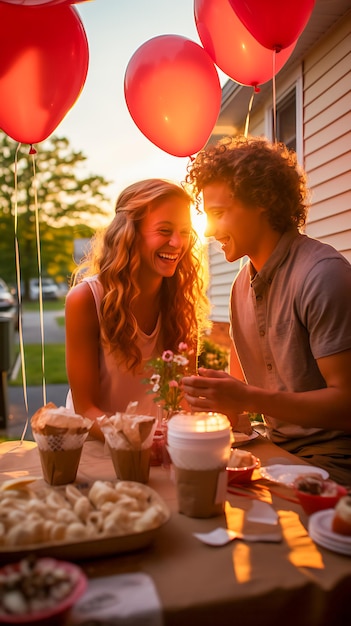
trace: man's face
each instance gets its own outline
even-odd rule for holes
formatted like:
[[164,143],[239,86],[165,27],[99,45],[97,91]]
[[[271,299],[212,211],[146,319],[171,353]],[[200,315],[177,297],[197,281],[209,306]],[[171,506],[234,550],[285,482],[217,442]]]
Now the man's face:
[[260,207],[247,206],[234,198],[228,184],[224,182],[216,182],[204,186],[203,193],[204,209],[207,216],[207,226],[205,234],[208,237],[213,237],[220,242],[227,261],[232,262],[246,255],[254,259],[259,249],[262,240],[263,224],[267,224],[265,217],[265,211]]

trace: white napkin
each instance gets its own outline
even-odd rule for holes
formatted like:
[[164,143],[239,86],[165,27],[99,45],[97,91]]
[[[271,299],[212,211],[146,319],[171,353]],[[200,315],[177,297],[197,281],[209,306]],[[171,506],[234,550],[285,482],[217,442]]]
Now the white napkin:
[[159,598],[152,579],[144,573],[131,573],[93,579],[89,580],[87,589],[83,596],[75,605],[69,619],[69,626],[84,625],[90,623],[96,626],[163,626],[162,610]]
[[246,514],[246,520],[252,522],[256,522],[275,525],[278,524],[278,516],[276,512],[270,504],[259,500],[254,500],[250,509]]

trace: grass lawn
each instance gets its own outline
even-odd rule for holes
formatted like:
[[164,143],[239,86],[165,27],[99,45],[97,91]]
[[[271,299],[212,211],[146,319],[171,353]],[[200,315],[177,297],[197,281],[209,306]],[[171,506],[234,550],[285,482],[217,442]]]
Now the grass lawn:
[[[45,377],[46,384],[67,384],[67,380],[65,364],[65,346],[63,342],[62,344],[46,344],[44,347],[44,355]],[[28,386],[41,386],[43,381],[42,368],[42,348],[41,344],[25,344],[24,349],[26,380]],[[57,300],[44,300],[43,305],[44,315],[46,311],[60,311],[64,309],[64,297]],[[23,304],[23,312],[34,312],[39,311],[39,301],[25,301]],[[15,380],[8,379],[8,384],[14,386],[22,386],[22,369],[20,365]],[[57,325],[64,326],[65,320],[64,315],[56,318]]]
[[[44,354],[45,378],[46,384],[67,384],[67,378],[65,366],[65,344],[49,344],[44,346]],[[43,378],[42,373],[42,348],[40,344],[30,344],[24,346],[26,380],[28,386],[38,386],[42,385]],[[14,386],[22,386],[22,369],[20,366],[15,380],[8,380],[8,384]]]
[[[53,311],[60,310],[64,309],[65,302],[65,298],[59,298],[56,300],[43,300],[43,308],[44,312],[47,311]],[[32,312],[39,311],[39,301],[24,301],[22,304],[24,312]]]

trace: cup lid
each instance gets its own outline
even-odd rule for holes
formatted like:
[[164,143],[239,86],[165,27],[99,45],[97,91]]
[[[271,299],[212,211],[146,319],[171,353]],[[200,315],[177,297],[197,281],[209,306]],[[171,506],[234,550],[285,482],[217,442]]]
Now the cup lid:
[[228,418],[224,414],[213,412],[202,412],[188,413],[182,412],[172,417],[168,424],[168,431],[175,434],[178,433],[195,436],[207,433],[211,433],[214,435],[217,433],[223,434],[225,432],[230,432],[231,426]]

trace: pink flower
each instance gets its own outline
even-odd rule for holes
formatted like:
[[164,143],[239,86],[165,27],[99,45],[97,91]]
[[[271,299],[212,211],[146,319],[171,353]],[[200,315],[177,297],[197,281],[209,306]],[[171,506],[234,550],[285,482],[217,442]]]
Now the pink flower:
[[172,388],[178,388],[178,386],[179,386],[177,381],[176,380],[172,380],[170,381],[169,382],[169,387]]
[[178,348],[180,352],[183,352],[188,350],[188,345],[184,342],[180,342]]
[[162,356],[162,360],[165,362],[171,362],[173,359],[174,354],[173,353],[171,350],[167,350],[163,352]]
[[187,364],[188,366],[189,361],[185,356],[181,355],[174,355],[174,363],[177,363],[175,364],[185,367]]

